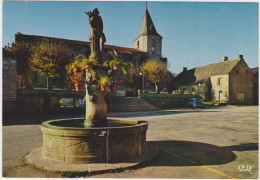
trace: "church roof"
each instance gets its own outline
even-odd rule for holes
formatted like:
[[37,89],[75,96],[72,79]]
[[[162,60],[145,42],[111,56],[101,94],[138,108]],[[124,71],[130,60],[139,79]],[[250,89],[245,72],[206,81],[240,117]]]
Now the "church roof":
[[162,36],[158,34],[156,30],[150,15],[147,8],[146,7],[145,11],[141,25],[140,30],[139,28],[139,33],[137,38],[144,35],[154,35],[162,37]]
[[[27,35],[19,33],[20,34],[16,34],[16,41],[25,41],[29,43],[33,43],[33,42],[38,40],[41,39],[47,38],[52,39],[57,39],[61,40],[67,44],[67,45],[78,46],[90,46],[90,43],[85,41],[70,40],[66,39],[57,38],[51,37],[41,36],[31,35]],[[146,53],[146,52],[133,48],[122,47],[118,46],[104,44],[104,49],[111,50],[118,50],[116,51],[120,54],[125,54],[142,53]]]
[[175,81],[176,84],[181,85],[190,85],[200,83],[204,83],[211,77],[209,76],[220,75],[229,74],[233,69],[241,60],[239,59],[235,60],[231,60],[213,64],[211,64],[204,66],[191,69],[190,70],[181,72],[176,78]]

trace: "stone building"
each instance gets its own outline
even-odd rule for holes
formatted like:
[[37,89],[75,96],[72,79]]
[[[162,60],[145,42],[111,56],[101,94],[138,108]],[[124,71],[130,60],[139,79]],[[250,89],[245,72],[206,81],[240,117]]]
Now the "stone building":
[[[104,48],[103,57],[104,61],[107,60],[111,60],[113,57],[109,53],[109,51],[116,51],[120,59],[126,62],[130,62],[134,64],[140,65],[141,63],[145,61],[149,58],[157,59],[166,63],[167,63],[167,58],[161,58],[162,44],[162,37],[157,32],[152,21],[152,20],[150,15],[146,7],[142,23],[140,29],[138,36],[134,42],[134,48],[130,48],[111,45],[104,44]],[[54,39],[52,40],[58,39],[65,43],[68,47],[68,51],[70,55],[74,56],[75,55],[82,54],[89,58],[90,52],[90,43],[88,42],[72,40],[56,38],[53,37],[39,36],[23,34],[19,32],[15,34],[15,42],[23,42],[32,44],[36,44],[44,39]],[[33,72],[29,72],[31,75],[32,80],[27,82],[33,82],[30,86],[28,83],[23,85],[27,87],[29,86],[32,87],[42,87],[46,86],[46,81],[43,77],[38,74]],[[57,87],[62,88],[64,85],[64,83],[60,83]]]
[[257,67],[253,68],[251,68],[251,72],[252,71],[254,76],[253,81],[254,97],[254,104],[257,104],[258,106],[259,100],[259,72],[258,74],[259,68]]
[[239,55],[237,60],[230,60],[226,57],[223,58],[221,62],[191,69],[191,70],[184,69],[174,80],[175,87],[184,93],[189,91],[197,94],[202,96],[206,100],[210,100],[218,102],[227,102],[231,104],[253,104],[254,99],[253,88],[253,74],[252,72],[244,60],[243,55]]
[[[90,49],[89,42],[80,41],[63,39],[56,38],[43,36],[27,35],[20,33],[16,33],[15,36],[15,42],[23,42],[33,44],[37,44],[35,43],[40,42],[44,39],[47,39],[60,40],[66,44],[68,48],[68,53],[73,57],[80,54],[84,55],[89,58],[90,53]],[[131,62],[134,64],[140,64],[147,59],[147,53],[143,51],[136,49],[110,45],[105,45],[103,54],[104,60],[110,60],[113,58],[109,53],[109,51],[111,51],[115,50],[118,54],[120,59],[121,59],[126,62]],[[46,81],[44,77],[36,73],[32,72],[28,72],[31,76],[31,81],[23,81],[26,88],[31,87],[45,87],[46,85]],[[59,88],[63,88],[65,83],[63,82],[65,81],[64,77],[62,77],[56,87]],[[32,84],[28,84],[27,82],[32,82]]]
[[3,69],[3,74],[2,78],[3,82],[3,92],[2,96],[3,106],[3,111],[6,112],[11,112],[16,110],[16,102],[17,96],[16,98],[17,90],[17,72],[16,65],[17,63],[15,58],[14,57],[14,56],[4,49],[3,50],[3,63],[2,61]]

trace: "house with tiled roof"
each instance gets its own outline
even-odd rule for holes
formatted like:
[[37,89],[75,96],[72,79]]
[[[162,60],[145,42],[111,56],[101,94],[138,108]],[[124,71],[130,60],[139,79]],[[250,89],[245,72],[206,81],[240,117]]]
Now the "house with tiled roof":
[[227,102],[231,104],[253,104],[254,95],[253,94],[253,74],[251,70],[248,66],[243,58],[243,55],[239,55],[237,59],[233,60],[229,60],[225,57],[218,63],[211,64],[204,66],[195,68],[188,70],[185,67],[182,72],[176,77],[174,81],[175,87],[183,93],[192,92],[197,94],[201,96],[206,100],[210,100],[218,102]]

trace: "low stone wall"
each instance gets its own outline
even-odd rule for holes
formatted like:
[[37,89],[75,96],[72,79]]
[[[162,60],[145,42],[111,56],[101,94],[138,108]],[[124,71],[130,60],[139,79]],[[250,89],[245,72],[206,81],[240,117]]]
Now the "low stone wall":
[[[74,112],[84,112],[85,110],[85,102],[84,104],[85,91],[77,92],[75,91],[57,90],[50,91],[46,90],[18,90],[17,97],[16,105],[17,109],[17,112],[24,113],[62,113],[69,112],[67,113]],[[125,99],[125,96],[120,95],[122,96],[110,96],[110,103],[108,103],[108,108],[109,110],[115,105],[112,103],[116,103],[117,102],[113,100],[121,99]],[[6,110],[9,106],[10,106],[4,105]],[[74,102],[71,102],[73,98]]]
[[57,90],[53,91],[41,90],[19,90],[17,96],[17,111],[25,113],[44,112],[49,113],[49,112],[53,113],[64,112],[78,111],[82,111],[85,109],[81,107],[60,107],[60,102],[61,98],[83,99],[85,95],[85,91],[79,92],[73,91]]
[[166,108],[181,107],[185,107],[187,103],[190,98],[198,97],[198,96],[190,94],[177,94],[155,93],[141,93],[140,95],[140,99],[141,98],[159,107],[160,108]]

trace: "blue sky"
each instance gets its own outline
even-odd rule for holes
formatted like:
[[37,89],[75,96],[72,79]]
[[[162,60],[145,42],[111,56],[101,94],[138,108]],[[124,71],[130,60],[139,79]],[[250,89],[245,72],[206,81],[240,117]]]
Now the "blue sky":
[[[192,2],[148,2],[148,9],[158,33],[163,36],[162,47],[162,55],[168,58],[169,68],[172,72],[177,73],[181,72],[184,66],[188,66],[188,69],[213,63],[219,62],[223,56],[227,56],[231,59],[236,59],[239,54],[243,54],[245,60],[250,67],[254,67],[258,66],[259,47],[258,26],[258,3],[234,3]],[[14,34],[19,31],[24,34],[45,36],[62,38],[75,40],[88,41],[90,29],[87,15],[83,13],[98,8],[103,19],[104,25],[104,30],[107,40],[106,44],[115,45],[125,47],[133,47],[133,40],[137,37],[145,9],[145,2],[87,2],[81,1],[77,2],[64,2],[52,1],[42,2],[20,1],[5,1],[3,4],[3,20],[2,24],[3,40],[3,46],[14,41]]]

